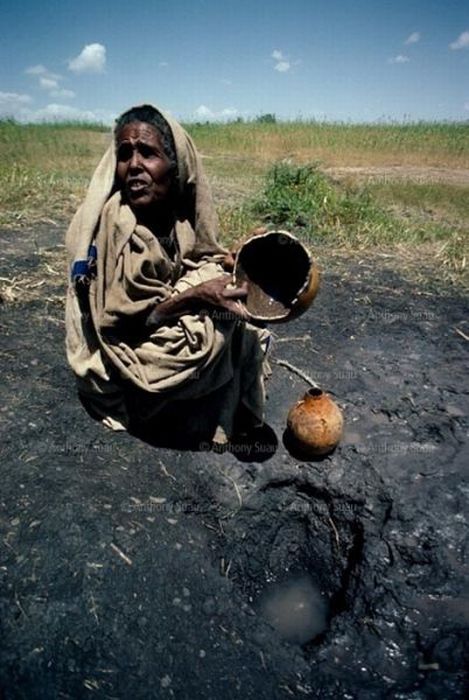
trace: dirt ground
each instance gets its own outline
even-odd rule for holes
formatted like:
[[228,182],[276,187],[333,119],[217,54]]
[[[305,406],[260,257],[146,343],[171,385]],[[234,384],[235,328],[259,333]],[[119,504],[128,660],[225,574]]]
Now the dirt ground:
[[454,185],[463,186],[469,185],[469,170],[462,168],[459,169],[451,168],[420,166],[400,165],[388,165],[384,166],[354,166],[332,167],[324,168],[324,172],[329,175],[339,179],[349,177],[353,177],[354,180],[366,180],[372,182],[379,181],[402,180],[407,180],[418,183],[423,183],[427,184],[438,182]]
[[[295,322],[276,327],[266,417],[277,438],[252,446],[234,445],[224,453],[157,448],[128,434],[109,432],[91,419],[79,403],[64,354],[63,279],[51,274],[44,284],[21,291],[21,283],[0,306],[2,372],[0,537],[0,698],[7,699],[89,698],[313,698],[359,700],[416,700],[464,697],[469,644],[468,539],[468,387],[469,327],[467,299],[456,289],[420,284],[376,258],[355,259],[325,264],[321,291],[309,312]],[[342,406],[346,423],[345,437],[335,453],[319,462],[304,462],[290,455],[282,441],[288,409],[308,388],[304,381],[274,361],[286,359],[316,379]],[[34,280],[62,242],[63,229],[45,226],[29,230],[0,232],[2,279]]]

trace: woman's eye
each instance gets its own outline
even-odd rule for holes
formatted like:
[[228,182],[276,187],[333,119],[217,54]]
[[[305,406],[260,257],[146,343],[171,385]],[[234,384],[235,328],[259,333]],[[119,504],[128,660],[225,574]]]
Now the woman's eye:
[[117,154],[117,159],[120,161],[129,161],[132,155],[132,149],[130,145],[123,145],[119,147]]
[[144,144],[142,144],[139,149],[142,156],[146,158],[149,158],[155,156],[156,158],[157,153],[153,148]]

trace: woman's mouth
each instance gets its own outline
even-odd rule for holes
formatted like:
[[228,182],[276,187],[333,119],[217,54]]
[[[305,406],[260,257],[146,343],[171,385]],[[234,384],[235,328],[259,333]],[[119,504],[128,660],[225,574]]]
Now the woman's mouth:
[[147,188],[147,184],[145,181],[141,180],[132,180],[128,182],[127,187],[128,191],[133,194],[139,194],[144,192]]

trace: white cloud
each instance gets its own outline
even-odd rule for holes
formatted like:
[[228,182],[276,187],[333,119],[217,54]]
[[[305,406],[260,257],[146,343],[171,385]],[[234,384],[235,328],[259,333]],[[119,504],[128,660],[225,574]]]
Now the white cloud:
[[[26,94],[4,92],[0,92],[0,117],[12,117],[21,122],[33,122],[73,120],[77,121],[96,122],[111,125],[118,114],[103,109],[85,110],[59,103],[51,103],[42,108],[36,109],[32,109],[30,105],[33,101],[32,97]],[[63,90],[59,89],[57,97],[65,98],[74,96],[73,91]]]
[[0,92],[0,116],[12,116],[17,117],[18,111],[26,105],[32,102],[32,99],[29,95],[25,94],[6,92]]
[[43,64],[39,64],[27,68],[25,72],[30,75],[37,77],[39,87],[47,91],[52,98],[71,98],[75,96],[75,92],[61,87],[59,81],[63,81],[63,77],[50,71]]
[[39,78],[39,84],[43,89],[50,90],[57,89],[58,87],[58,83],[57,79],[43,76],[41,75]]
[[101,73],[105,71],[106,57],[106,49],[102,44],[96,43],[85,45],[85,46],[79,55],[73,59],[69,61],[68,68],[75,73]]
[[297,65],[302,61],[297,61],[293,62],[278,49],[276,49],[272,52],[271,57],[274,61],[274,69],[281,73],[285,73],[289,71],[293,65]]
[[75,97],[75,93],[71,90],[66,89],[62,88],[57,88],[59,89],[51,90],[50,95],[51,97],[59,99],[59,98],[63,98],[65,99],[70,98],[74,98]]
[[226,86],[230,86],[232,85],[232,81],[228,79],[221,79],[221,83]]
[[164,68],[169,66],[169,63],[165,61],[160,61],[158,64],[159,67]]
[[290,69],[291,65],[289,61],[279,61],[274,67],[276,71],[281,72],[288,72]]
[[462,49],[469,48],[469,31],[463,31],[455,41],[449,44],[449,47],[453,50],[457,50]]
[[16,117],[22,121],[35,122],[43,122],[71,120],[76,121],[99,122],[107,124],[111,124],[117,115],[106,110],[94,109],[96,110],[84,110],[67,105],[56,103],[50,103],[45,107],[37,110],[21,109]]
[[401,64],[409,62],[410,59],[405,55],[400,54],[396,56],[389,59],[388,62],[391,64]]
[[28,74],[35,75],[40,75],[48,73],[48,71],[45,66],[41,65],[43,64],[37,64],[39,65],[31,66],[24,71]]
[[218,111],[210,109],[210,108],[203,104],[195,110],[193,116],[200,120],[210,121],[217,120],[223,121],[233,119],[240,115],[239,110],[235,108],[228,107]]
[[215,116],[214,112],[206,106],[202,104],[194,111],[195,116],[196,116],[203,119],[213,119]]
[[24,94],[4,92],[0,92],[0,104],[2,105],[14,103],[19,104],[26,104],[31,102],[32,98],[28,95]]
[[237,116],[238,116],[238,110],[233,108],[225,108],[220,112],[220,116],[223,118],[228,118],[226,119],[233,118]]
[[70,106],[56,103],[51,103],[45,107],[34,112],[34,121],[47,120],[73,120],[78,119],[80,120],[91,121],[95,119],[93,111],[83,110]]
[[464,107],[464,110],[469,111],[469,101],[465,103],[463,107]]
[[408,37],[404,43],[407,45],[418,43],[420,40],[421,36],[419,32],[412,32]]
[[50,71],[43,64],[38,64],[25,69],[27,74],[37,77],[39,87],[48,92],[50,97],[57,99],[69,99],[75,97],[75,93],[71,90],[60,87],[59,81],[63,81],[63,77]]
[[30,75],[39,76],[39,81],[43,78],[57,81],[63,78],[61,76],[48,70],[43,64],[39,64],[34,66],[30,67],[25,70],[25,73]]

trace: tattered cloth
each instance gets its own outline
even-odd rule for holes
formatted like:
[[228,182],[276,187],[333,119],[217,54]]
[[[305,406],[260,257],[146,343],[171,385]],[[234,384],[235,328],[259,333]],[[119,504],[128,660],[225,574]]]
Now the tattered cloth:
[[205,397],[213,392],[220,396],[218,422],[212,439],[222,442],[231,436],[237,408],[242,404],[262,423],[264,400],[263,374],[264,354],[261,341],[265,333],[247,324],[234,320],[225,312],[210,314],[203,310],[167,320],[153,332],[145,328],[145,319],[158,303],[193,286],[222,274],[221,260],[226,251],[217,243],[217,219],[200,159],[189,136],[178,124],[165,115],[174,137],[178,162],[179,188],[177,219],[173,232],[176,254],[172,259],[155,234],[137,222],[134,214],[113,184],[116,165],[114,140],[94,173],[83,204],[75,215],[65,238],[72,271],[66,302],[66,347],[68,360],[77,378],[79,391],[106,425],[116,430],[127,429],[131,420],[125,387],[132,386],[146,394],[137,419],[145,421],[154,417],[170,402]]

